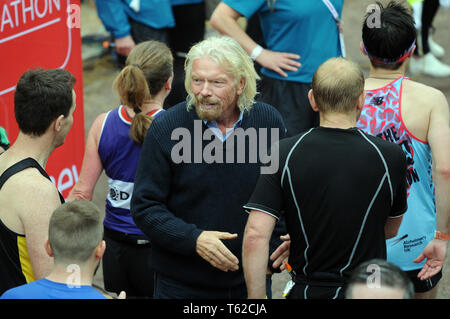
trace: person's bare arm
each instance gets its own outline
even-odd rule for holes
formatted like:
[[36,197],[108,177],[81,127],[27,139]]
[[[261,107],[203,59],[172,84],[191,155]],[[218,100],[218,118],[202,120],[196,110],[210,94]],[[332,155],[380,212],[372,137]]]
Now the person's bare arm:
[[399,227],[400,227],[403,217],[403,215],[396,217],[389,217],[386,222],[385,225],[384,229],[385,233],[385,239],[389,239],[394,237],[397,236]]
[[269,243],[276,221],[274,217],[266,213],[255,210],[251,210],[249,216],[245,230],[243,242],[243,264],[244,274],[247,286],[248,294],[248,299],[264,299],[266,295],[266,276],[268,264],[269,250]]
[[[241,16],[241,14],[226,4],[222,2],[218,4],[218,5],[212,15],[210,21],[211,26],[212,26],[222,34],[227,35],[236,39],[246,52],[250,55],[252,51],[259,45],[252,39],[248,35],[240,26],[237,21]],[[255,61],[261,65],[278,73],[284,77],[288,75],[282,70],[295,71],[302,65],[296,60],[301,59],[299,55],[286,52],[276,52],[264,49]]]
[[437,219],[437,231],[444,233],[450,233],[449,221],[450,211],[450,122],[449,106],[444,95],[440,91],[430,114],[430,119],[428,133],[428,141],[432,152],[433,164],[433,181],[435,188],[436,209]]
[[[35,176],[40,173],[34,172],[34,177],[27,179],[27,183],[23,183],[20,198],[21,203],[18,208],[20,212],[20,219],[23,225],[26,239],[27,248],[34,274],[36,280],[40,280],[50,273],[53,266],[53,259],[47,253],[45,249],[45,243],[48,238],[49,221],[51,216],[55,209],[61,205],[59,195],[54,185],[43,176]],[[21,177],[24,178],[30,176],[28,174]]]
[[[435,189],[436,215],[437,217],[436,230],[442,233],[450,233],[450,228],[449,224],[450,206],[450,123],[449,107],[445,97],[441,92],[438,92],[435,98],[431,101],[432,107],[431,111],[427,138],[432,152],[433,164],[433,181]],[[433,239],[425,248],[421,254],[414,261],[420,263],[425,259],[428,259],[418,276],[422,281],[436,275],[441,269],[445,261],[448,241],[444,241],[439,239]]]
[[81,171],[77,182],[70,192],[68,197],[68,201],[77,200],[92,200],[94,190],[103,168],[98,151],[98,144],[100,139],[102,126],[106,116],[106,112],[98,116],[92,125],[87,138]]

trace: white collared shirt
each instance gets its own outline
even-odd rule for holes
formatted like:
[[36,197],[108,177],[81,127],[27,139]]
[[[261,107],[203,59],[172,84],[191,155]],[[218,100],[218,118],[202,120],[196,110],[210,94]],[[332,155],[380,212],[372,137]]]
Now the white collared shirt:
[[223,132],[219,129],[217,122],[215,121],[211,121],[203,120],[203,121],[222,142],[225,142],[228,137],[232,134],[235,129],[240,123],[242,121],[243,115],[243,111],[241,111],[238,119],[233,125],[231,128],[227,128],[225,135],[221,133]]

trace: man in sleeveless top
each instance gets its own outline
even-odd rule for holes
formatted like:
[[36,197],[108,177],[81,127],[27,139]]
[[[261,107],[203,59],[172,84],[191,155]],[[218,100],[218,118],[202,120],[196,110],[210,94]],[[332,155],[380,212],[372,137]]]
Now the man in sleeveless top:
[[438,90],[405,78],[406,60],[410,58],[414,52],[416,35],[413,19],[405,8],[399,4],[389,3],[385,8],[380,7],[381,21],[381,28],[371,28],[368,23],[364,23],[362,31],[363,35],[362,52],[369,57],[371,64],[370,76],[365,83],[366,95],[365,106],[358,121],[357,126],[367,132],[400,145],[405,153],[408,165],[407,177],[408,187],[408,208],[397,236],[387,241],[387,259],[408,273],[415,286],[416,298],[434,298],[437,292],[435,288],[442,275],[441,269],[445,260],[449,228],[448,218],[450,210],[450,145],[449,108],[445,96]]
[[44,246],[48,233],[49,220],[52,213],[64,200],[44,170],[49,157],[55,148],[62,145],[73,123],[73,113],[75,109],[75,93],[73,89],[75,79],[68,71],[60,69],[51,70],[35,69],[26,72],[22,75],[17,85],[14,99],[16,120],[19,128],[19,133],[14,143],[7,151],[0,155],[0,294],[10,288],[36,280],[41,279],[49,273],[53,264],[52,258],[47,255]]

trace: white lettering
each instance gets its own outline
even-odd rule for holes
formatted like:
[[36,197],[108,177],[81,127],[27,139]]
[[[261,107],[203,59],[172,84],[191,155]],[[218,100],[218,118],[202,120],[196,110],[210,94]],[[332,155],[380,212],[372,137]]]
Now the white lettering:
[[[14,27],[13,22],[11,16],[9,12],[9,10],[6,4],[5,3],[3,7],[2,20],[1,25],[0,32],[3,32],[5,23],[9,23],[11,26],[12,29]],[[7,16],[7,18],[4,17]]]
[[26,16],[27,12],[30,12],[31,16],[31,20],[34,21],[34,15],[33,4],[33,0],[30,0],[30,4],[27,8],[25,4],[26,0],[22,0],[22,9],[23,23],[25,24],[27,21]]
[[[0,7],[1,24],[0,25],[0,32],[6,31],[5,29],[12,30],[17,27],[24,26],[28,23],[38,20],[44,19],[49,15],[53,13],[53,7],[57,11],[61,11],[61,0],[14,0]],[[68,19],[70,22],[71,27],[75,27],[79,28],[81,24],[80,9],[79,5],[70,5],[67,9],[68,12],[73,12]]]
[[379,265],[375,264],[369,264],[367,268],[367,272],[371,272],[372,274],[367,277],[367,287],[370,288],[381,288],[381,270]]
[[79,265],[73,264],[67,265],[66,272],[70,273],[70,274],[67,279],[66,283],[69,288],[80,288],[81,284],[81,270]]
[[[64,168],[66,169],[63,169],[58,178],[58,189],[61,193],[65,190],[69,188],[73,185],[74,185],[74,182],[71,170],[67,169],[69,168]],[[63,181],[66,176],[69,179],[65,182],[63,182]]]
[[[61,6],[60,4],[60,0],[53,0],[53,2],[58,11],[60,11]],[[49,8],[51,14],[52,12],[52,0],[48,0],[49,4]]]
[[18,5],[21,1],[22,0],[17,0],[10,3],[11,6],[14,6],[15,17],[16,27],[19,25],[19,20],[18,16],[19,18],[18,11]]
[[44,1],[44,8],[43,12],[41,12],[39,11],[38,0],[36,0],[36,6],[35,10],[36,14],[39,18],[43,18],[46,14],[48,9],[48,2],[45,0]]
[[71,4],[67,9],[68,16],[67,19],[67,24],[68,28],[81,28],[81,10],[80,6],[75,4]]
[[78,173],[76,165],[72,165],[71,170],[68,168],[64,168],[58,175],[57,183],[53,176],[49,176],[53,184],[57,187],[58,191],[62,193],[64,191],[71,188],[73,186],[74,186],[78,179]]

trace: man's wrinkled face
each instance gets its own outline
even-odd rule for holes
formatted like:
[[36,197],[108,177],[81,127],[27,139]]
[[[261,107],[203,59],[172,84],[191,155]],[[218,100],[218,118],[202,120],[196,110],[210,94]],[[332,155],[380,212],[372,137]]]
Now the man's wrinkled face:
[[236,82],[232,75],[227,72],[223,67],[208,57],[202,57],[197,59],[193,62],[191,83],[193,92],[195,96],[195,106],[197,114],[201,120],[216,121],[220,119],[223,115],[236,108],[237,99],[242,92],[240,88],[236,89]]

